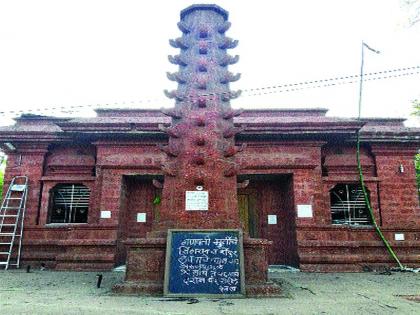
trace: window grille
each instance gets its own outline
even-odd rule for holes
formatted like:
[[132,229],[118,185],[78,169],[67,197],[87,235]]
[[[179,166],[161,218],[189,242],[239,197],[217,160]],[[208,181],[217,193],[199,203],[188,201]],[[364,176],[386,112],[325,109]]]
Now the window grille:
[[364,197],[361,185],[355,184],[337,184],[330,192],[332,224],[341,225],[371,225],[371,221],[367,207],[365,203]]
[[51,200],[50,217],[49,223],[87,223],[89,203],[90,193],[89,189],[85,186],[81,184],[59,184],[52,189]]

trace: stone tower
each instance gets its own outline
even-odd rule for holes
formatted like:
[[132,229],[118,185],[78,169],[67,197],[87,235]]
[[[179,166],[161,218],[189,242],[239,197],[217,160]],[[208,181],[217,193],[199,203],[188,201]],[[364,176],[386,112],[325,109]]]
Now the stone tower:
[[[239,167],[235,161],[235,155],[244,148],[235,146],[235,135],[243,129],[234,126],[233,117],[240,115],[241,111],[231,109],[230,100],[238,96],[240,92],[231,92],[229,83],[239,79],[239,74],[234,75],[228,71],[228,66],[237,62],[239,58],[228,55],[227,50],[236,47],[237,42],[225,36],[225,32],[229,29],[228,12],[215,5],[192,5],[181,12],[181,21],[177,24],[182,32],[182,37],[169,41],[173,47],[180,49],[179,55],[169,57],[170,62],[179,66],[178,73],[168,73],[168,78],[178,83],[177,91],[166,92],[167,96],[175,100],[175,107],[162,111],[172,119],[170,127],[160,126],[161,130],[167,133],[169,137],[168,145],[160,147],[168,156],[162,167],[165,176],[164,183],[154,182],[155,186],[163,189],[159,218],[155,218],[152,232],[148,233],[147,238],[131,239],[124,242],[128,253],[125,282],[114,287],[114,292],[157,294],[161,294],[163,290],[163,279],[165,271],[166,237],[168,229],[241,229],[237,200],[237,172]],[[279,287],[267,282],[268,250],[271,242],[263,239],[252,239],[244,235],[244,260],[246,291],[247,296],[273,296],[280,292]],[[208,192],[207,210],[186,210],[186,193],[197,190],[197,186],[201,186],[204,193]]]
[[[228,71],[228,66],[237,62],[240,57],[228,55],[227,51],[237,45],[237,41],[225,36],[225,32],[229,29],[228,12],[215,5],[192,5],[181,12],[181,21],[177,24],[183,36],[170,41],[171,46],[180,49],[179,55],[168,57],[170,62],[179,66],[178,72],[167,74],[169,79],[178,83],[178,89],[170,92],[165,91],[166,95],[175,100],[175,107],[163,112],[172,118],[170,128],[161,127],[169,136],[168,146],[161,147],[167,154],[167,160],[163,167],[165,177],[160,218],[157,227],[161,231],[171,227],[182,228],[240,228],[240,223],[237,205],[237,167],[233,156],[243,148],[235,146],[234,135],[240,131],[240,127],[234,127],[233,120],[240,112],[231,109],[230,100],[237,97],[239,92],[230,91],[230,83],[239,79],[239,74],[234,75]],[[186,191],[195,191],[197,186],[203,187],[204,191],[208,191],[208,211],[186,211],[185,198]]]

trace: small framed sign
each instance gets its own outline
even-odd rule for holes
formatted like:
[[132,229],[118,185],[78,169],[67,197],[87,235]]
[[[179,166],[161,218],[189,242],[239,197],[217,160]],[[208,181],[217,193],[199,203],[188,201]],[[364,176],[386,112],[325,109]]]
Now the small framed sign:
[[277,215],[268,215],[268,224],[271,225],[276,225],[277,223]]
[[146,213],[137,213],[137,222],[143,223],[146,222]]
[[102,210],[100,213],[100,218],[104,219],[108,219],[111,218],[111,211],[107,210]]
[[164,279],[164,296],[189,297],[197,297],[201,296],[210,297],[224,297],[229,298],[245,296],[245,285],[243,251],[243,239],[241,230],[222,230],[169,230],[168,233],[166,253],[166,265]]
[[395,233],[394,235],[394,239],[397,241],[403,241],[405,240],[405,236],[404,233]]
[[312,218],[313,216],[312,205],[308,204],[301,204],[297,205],[297,216],[300,218]]
[[186,191],[185,200],[185,209],[188,211],[207,211],[208,209],[208,191]]

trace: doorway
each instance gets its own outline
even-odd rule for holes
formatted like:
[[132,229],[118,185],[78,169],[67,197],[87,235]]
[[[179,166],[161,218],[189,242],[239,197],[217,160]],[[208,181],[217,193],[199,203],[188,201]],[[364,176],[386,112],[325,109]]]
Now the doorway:
[[243,175],[238,178],[240,182],[246,179],[250,181],[248,186],[242,189],[238,189],[238,208],[240,217],[243,224],[244,230],[251,238],[262,238],[270,240],[273,242],[269,255],[269,264],[274,265],[288,265],[298,267],[297,245],[295,223],[295,216],[293,192],[293,178],[291,174],[280,174],[278,175]]
[[124,264],[126,259],[126,249],[122,241],[131,238],[145,238],[147,233],[151,231],[154,220],[158,217],[160,204],[161,190],[153,186],[152,179],[162,179],[157,176],[143,175],[129,175],[123,177],[121,198],[120,201],[120,208],[118,234],[117,247],[117,265]]

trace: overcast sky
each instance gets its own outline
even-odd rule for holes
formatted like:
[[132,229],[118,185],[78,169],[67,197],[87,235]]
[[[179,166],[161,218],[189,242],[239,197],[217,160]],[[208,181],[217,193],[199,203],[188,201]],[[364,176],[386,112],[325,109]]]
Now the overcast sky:
[[[0,0],[0,111],[33,110],[36,114],[53,115],[92,115],[91,111],[70,107],[89,105],[96,107],[169,107],[173,102],[163,97],[163,90],[177,87],[166,78],[166,71],[175,71],[176,67],[168,62],[167,55],[177,54],[177,50],[169,46],[168,39],[179,37],[181,33],[176,26],[180,10],[190,5],[192,1],[84,0],[62,1],[58,0],[12,1]],[[362,39],[382,54],[366,53],[365,66],[366,73],[400,68],[420,66],[420,24],[413,27],[407,27],[408,14],[399,6],[399,0],[263,1],[250,1],[228,0],[214,2],[229,11],[232,26],[226,35],[239,40],[239,46],[229,52],[240,55],[240,60],[230,71],[242,73],[242,79],[232,85],[232,89],[250,89],[358,74],[360,65],[360,48]],[[263,108],[325,107],[330,109],[329,116],[357,116],[358,83],[330,87],[305,89],[293,92],[276,89],[274,94],[249,96],[249,92],[231,103],[234,107]],[[420,98],[420,74],[365,82],[362,115],[366,117],[409,117],[412,108],[411,100]],[[68,112],[63,114],[51,109],[56,106],[64,106]],[[4,115],[2,123],[12,123],[4,118],[18,115],[9,113]],[[409,125],[420,125],[412,117]]]

